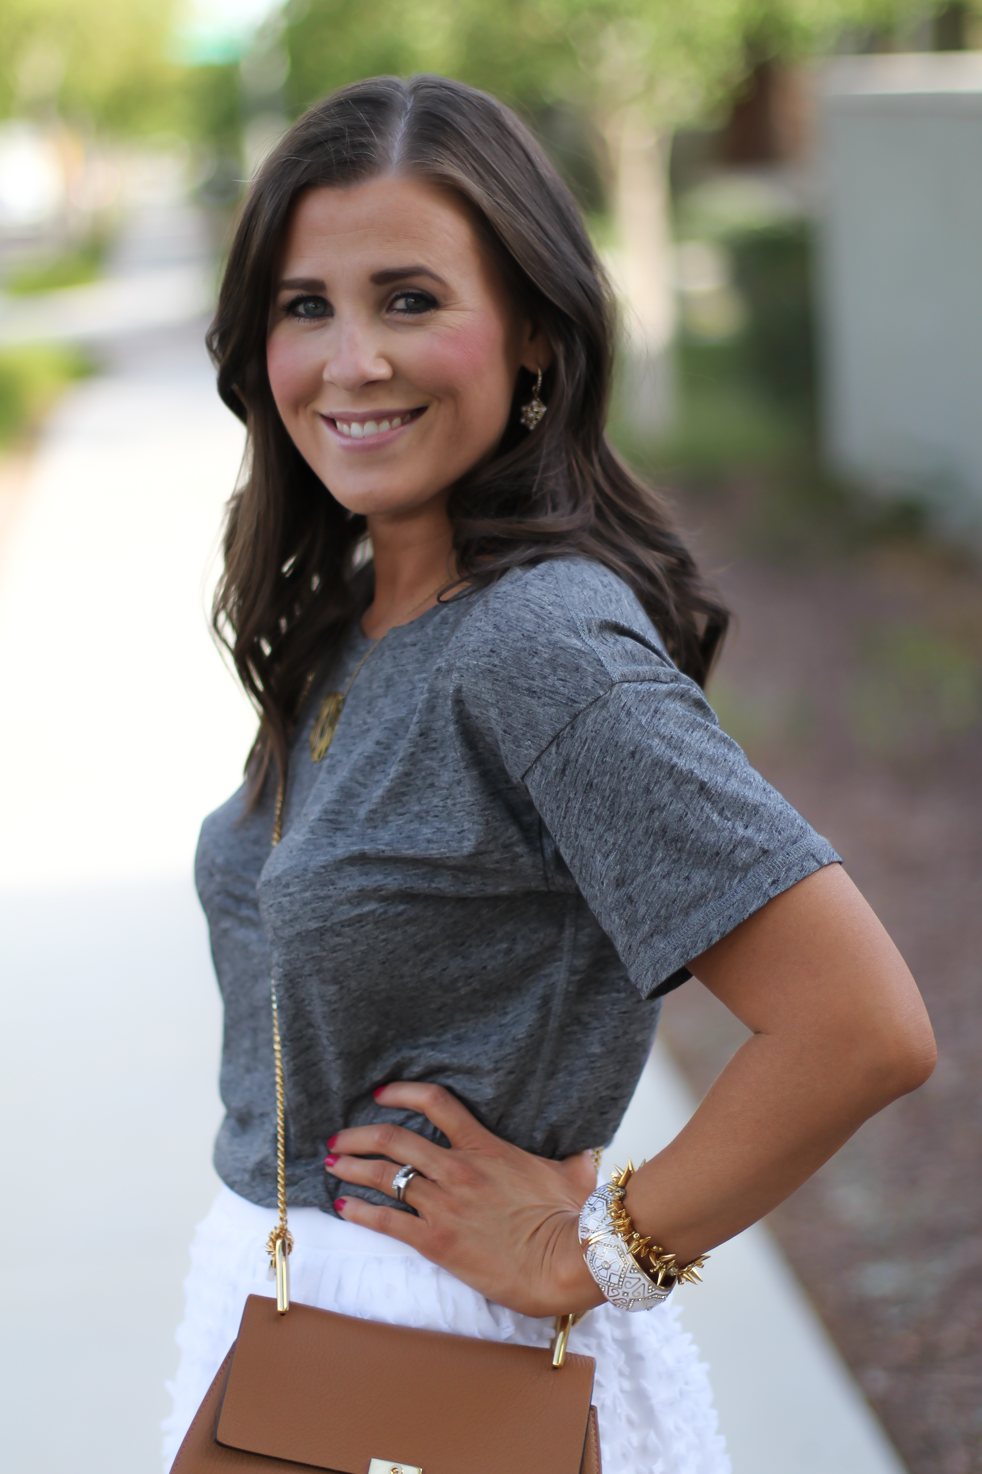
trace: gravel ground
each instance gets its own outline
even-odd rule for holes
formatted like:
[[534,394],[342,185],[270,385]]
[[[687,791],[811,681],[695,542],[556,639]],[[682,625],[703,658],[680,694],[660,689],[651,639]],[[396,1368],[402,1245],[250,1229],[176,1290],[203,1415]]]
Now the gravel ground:
[[[772,1228],[913,1474],[982,1474],[982,1107],[979,1096],[982,1019],[982,584],[978,568],[915,539],[872,542],[843,551],[820,536],[779,552],[747,512],[746,492],[735,488],[732,497],[682,505],[706,557],[724,548],[732,561],[717,578],[738,620],[710,692],[725,726],[743,743],[755,764],[840,851],[850,872],[897,942],[925,995],[940,1046],[939,1064],[929,1084],[870,1121],[836,1157],[771,1217]],[[703,1092],[745,1034],[743,1028],[694,981],[667,1001],[665,1032],[694,1087]]]

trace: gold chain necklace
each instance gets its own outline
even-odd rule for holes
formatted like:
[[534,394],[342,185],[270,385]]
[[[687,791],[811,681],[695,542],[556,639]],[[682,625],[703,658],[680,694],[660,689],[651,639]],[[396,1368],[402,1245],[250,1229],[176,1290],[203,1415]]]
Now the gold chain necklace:
[[[356,667],[342,692],[330,692],[323,700],[309,740],[311,759],[316,762],[322,761],[332,742],[347,696],[356,677],[369,657],[391,630],[399,625],[396,621],[370,647]],[[285,793],[285,784],[281,774],[275,801],[272,843],[274,847],[281,841]],[[308,674],[298,702],[298,710],[302,708],[309,695],[315,681],[317,673],[315,669]],[[427,594],[402,616],[403,624],[443,587],[442,583]]]
[[[355,668],[342,691],[331,691],[323,699],[310,735],[309,744],[311,759],[318,764],[325,757],[333,739],[348,695],[354,682],[367,660],[383,641],[392,628],[398,627],[400,622],[396,621],[371,645]],[[432,590],[401,616],[401,623],[405,622],[443,587],[443,583]]]

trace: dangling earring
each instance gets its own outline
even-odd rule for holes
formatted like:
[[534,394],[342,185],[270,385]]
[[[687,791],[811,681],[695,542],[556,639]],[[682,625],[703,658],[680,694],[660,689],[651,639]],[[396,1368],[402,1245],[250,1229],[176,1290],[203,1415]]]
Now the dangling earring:
[[533,431],[545,415],[547,407],[540,397],[540,392],[542,384],[542,372],[541,367],[537,373],[536,383],[533,390],[531,399],[522,407],[519,417],[521,423],[527,430]]

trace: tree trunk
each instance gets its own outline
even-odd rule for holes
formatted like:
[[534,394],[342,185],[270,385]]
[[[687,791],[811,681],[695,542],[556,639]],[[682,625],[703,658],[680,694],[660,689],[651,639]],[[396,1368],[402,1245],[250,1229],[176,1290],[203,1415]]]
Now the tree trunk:
[[659,134],[638,109],[629,107],[607,116],[603,128],[613,169],[612,207],[618,242],[606,258],[622,304],[621,375],[623,409],[633,430],[644,436],[665,427],[673,412],[672,342],[675,324],[674,277],[667,174],[668,136]]

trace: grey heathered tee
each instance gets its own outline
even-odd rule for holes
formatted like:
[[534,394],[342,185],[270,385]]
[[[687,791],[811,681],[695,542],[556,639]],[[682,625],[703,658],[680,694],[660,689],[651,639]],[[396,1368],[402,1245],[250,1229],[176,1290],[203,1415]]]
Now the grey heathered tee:
[[626,1108],[649,1050],[663,993],[686,978],[685,965],[774,896],[838,856],[762,778],[720,726],[697,685],[679,673],[635,597],[615,575],[589,560],[570,557],[511,572],[490,590],[433,609],[387,635],[354,681],[330,750],[319,765],[309,757],[309,734],[326,690],[340,689],[370,643],[356,626],[300,715],[291,758],[282,843],[271,852],[272,782],[257,810],[244,818],[242,790],[204,822],[195,869],[226,1013],[220,1088],[227,1113],[216,1143],[216,1171],[233,1190],[264,1206],[275,1204],[275,1133],[269,973],[277,978],[288,1101],[289,1202],[327,1209],[341,1191],[380,1200],[371,1190],[341,1185],[322,1168],[327,1137],[346,1126],[393,1119],[442,1141],[427,1120],[377,1106],[370,1091],[388,1080],[433,1080],[449,1088],[494,1132],[529,1151],[556,1158],[609,1141]]

